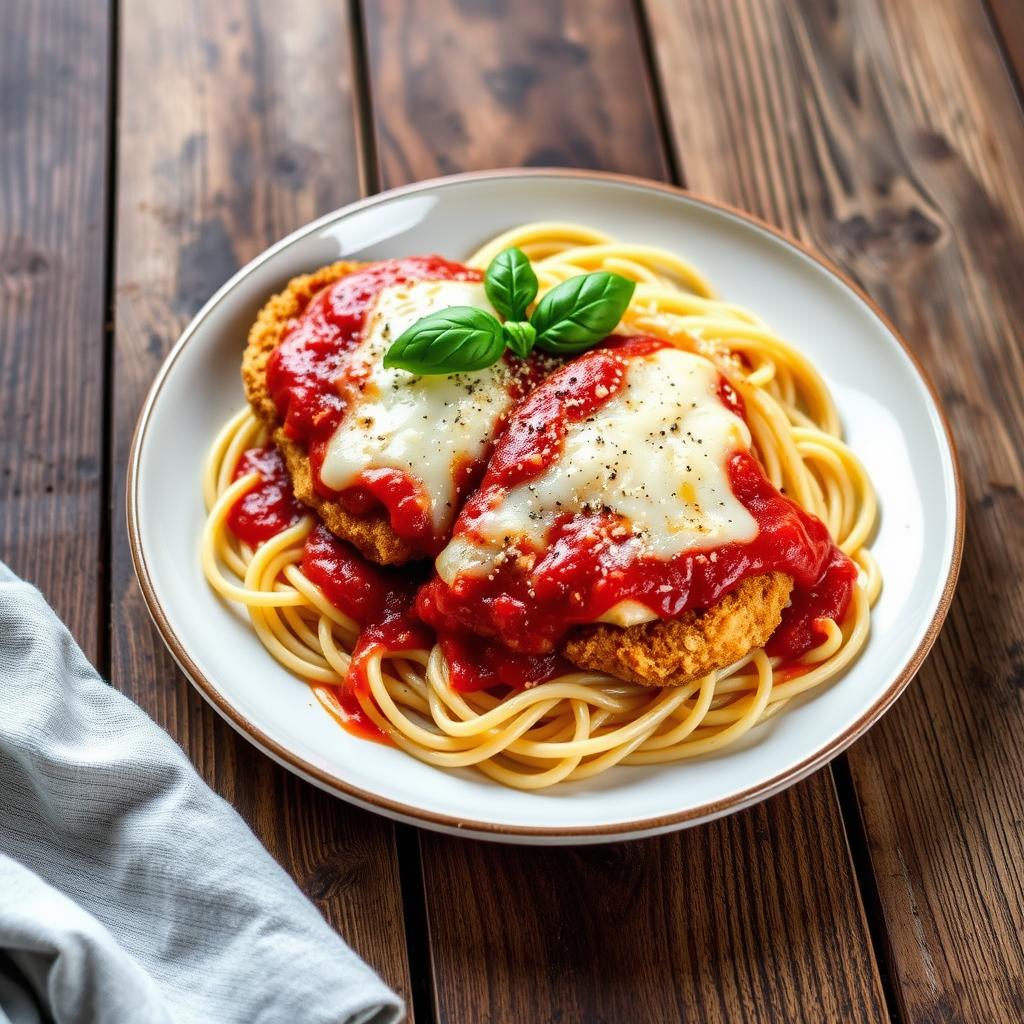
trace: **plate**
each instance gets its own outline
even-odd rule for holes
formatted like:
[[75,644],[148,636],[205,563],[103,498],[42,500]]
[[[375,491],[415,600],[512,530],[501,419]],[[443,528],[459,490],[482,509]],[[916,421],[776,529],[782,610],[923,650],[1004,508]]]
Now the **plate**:
[[[133,440],[127,492],[130,541],[135,566],[151,615],[177,662],[212,706],[267,755],[313,783],[367,809],[436,830],[523,843],[581,843],[658,834],[715,818],[766,798],[817,769],[863,734],[898,697],[929,652],[950,604],[962,547],[963,498],[949,433],[935,396],[905,344],[873,303],[828,263],[749,215],[710,200],[645,180],[577,171],[509,170],[446,177],[387,192],[322,217],[267,250],[219,289],[186,329],[152,385]],[[855,664],[835,682],[806,696],[720,755],[674,765],[617,768],[594,779],[535,794],[507,789],[472,773],[440,771],[389,747],[344,733],[318,705],[308,687],[281,668],[263,649],[240,610],[223,603],[205,583],[197,546],[204,517],[199,479],[206,450],[223,421],[244,404],[238,367],[249,326],[262,303],[291,277],[341,258],[371,259],[431,252],[462,259],[499,231],[536,219],[586,223],[620,238],[670,248],[696,262],[723,296],[754,311],[816,362],[833,391],[849,443],[864,462],[879,492],[882,522],[872,548],[886,583],[872,615],[871,639]]]

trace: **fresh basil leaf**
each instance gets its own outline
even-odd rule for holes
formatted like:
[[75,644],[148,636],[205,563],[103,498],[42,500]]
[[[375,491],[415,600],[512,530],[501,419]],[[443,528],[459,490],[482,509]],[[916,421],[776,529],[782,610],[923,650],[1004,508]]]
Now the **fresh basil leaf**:
[[538,290],[538,282],[529,259],[523,251],[515,247],[502,250],[491,262],[486,271],[484,282],[485,291],[492,305],[508,320],[517,321],[525,320],[526,309],[535,298]]
[[570,278],[549,291],[540,301],[531,318],[531,322],[537,332],[537,344],[540,348],[557,353],[573,353],[583,351],[605,338],[619,322],[631,299],[635,288],[635,282],[612,272],[600,271]]
[[432,313],[413,324],[392,344],[384,355],[383,364],[385,368],[401,368],[420,375],[437,375],[480,370],[493,364],[501,357],[506,345],[501,323],[487,311],[468,306],[454,306]]
[[522,358],[527,357],[534,346],[536,338],[536,332],[532,324],[526,321],[506,321],[502,326],[508,347],[516,355]]

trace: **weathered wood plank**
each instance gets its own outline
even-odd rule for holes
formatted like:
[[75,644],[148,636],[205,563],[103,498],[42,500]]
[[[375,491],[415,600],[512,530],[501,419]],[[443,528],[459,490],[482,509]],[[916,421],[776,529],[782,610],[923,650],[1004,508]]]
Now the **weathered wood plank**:
[[381,178],[390,185],[471,168],[506,166],[547,166],[599,167],[663,178],[667,172],[644,56],[630,10],[613,0],[512,3],[501,0],[444,0],[430,5],[422,0],[377,0],[364,6]]
[[42,589],[92,661],[101,656],[100,631],[107,624],[103,603],[102,489],[104,366],[105,241],[108,158],[106,139],[110,13],[107,2],[83,5],[72,0],[18,0],[4,7],[4,29],[0,37],[0,393],[4,419],[0,431],[0,558]]
[[717,823],[665,838],[579,849],[512,847],[497,850],[488,844],[423,836],[423,854],[440,1020],[729,1021],[887,1021],[872,954],[867,943],[829,775],[821,772],[816,779],[760,806]]
[[122,517],[124,476],[132,428],[146,391],[164,355],[189,317],[240,264],[298,225],[359,195],[350,89],[348,26],[343,3],[310,3],[299,18],[270,0],[181,6],[129,0],[123,4],[120,82],[114,451],[113,684],[139,702],[184,747],[206,779],[241,811],[256,833],[353,946],[399,990],[409,991],[398,870],[391,824],[330,797],[283,771],[237,736],[205,704],[175,668],[147,617],[132,571]]
[[[687,833],[657,840],[580,850],[501,847],[422,834],[421,843],[438,1019],[447,1021],[596,1020],[885,1020],[886,1014],[830,775],[824,772],[759,808]],[[385,186],[456,170],[532,162],[595,167],[667,178],[669,162],[662,142],[641,40],[631,7],[612,0],[510,4],[384,0],[365,5],[377,144]]]
[[969,502],[968,534],[958,598],[935,652],[898,707],[848,757],[864,817],[892,957],[890,969],[905,1021],[1018,1021],[1024,1006],[1024,843],[1019,810],[1024,802],[1024,709],[1019,698],[1024,669],[1024,483],[1020,455],[1024,433],[1021,334],[1024,269],[1024,133],[1018,103],[982,7],[976,0],[938,0],[930,4],[746,2],[648,0],[676,146],[692,185],[753,209],[817,246],[844,266],[886,309],[928,367],[942,394],[959,447]]

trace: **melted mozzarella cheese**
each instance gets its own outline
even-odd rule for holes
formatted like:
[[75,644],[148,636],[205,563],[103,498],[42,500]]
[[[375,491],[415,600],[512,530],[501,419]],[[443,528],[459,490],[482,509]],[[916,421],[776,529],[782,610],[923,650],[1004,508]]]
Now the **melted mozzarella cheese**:
[[[544,549],[547,532],[558,516],[568,511],[609,510],[622,518],[631,535],[618,546],[615,558],[647,555],[667,560],[684,553],[751,541],[758,534],[756,521],[734,495],[728,479],[727,460],[734,451],[751,446],[747,424],[724,405],[718,395],[719,373],[710,361],[701,356],[675,349],[663,349],[629,361],[621,389],[591,416],[568,425],[561,455],[537,477],[513,488],[474,524],[475,536],[457,535],[436,561],[439,574],[450,585],[458,574],[490,573],[504,556],[502,552],[522,537],[531,549]],[[654,617],[647,609],[631,600],[612,607],[602,620],[629,626]]]
[[383,288],[367,317],[363,338],[352,358],[366,369],[365,387],[350,396],[350,408],[328,443],[320,478],[331,489],[342,490],[357,483],[361,471],[385,466],[403,471],[421,484],[437,533],[447,528],[455,513],[455,474],[460,464],[481,460],[498,421],[512,404],[509,392],[510,369],[503,360],[481,371],[440,376],[418,376],[401,369],[384,369],[381,359],[390,344],[418,319],[449,306],[474,306],[492,311],[481,283],[454,281],[422,281]]
[[626,628],[655,620],[657,616],[646,606],[636,601],[628,599],[619,602],[600,616],[596,621]]

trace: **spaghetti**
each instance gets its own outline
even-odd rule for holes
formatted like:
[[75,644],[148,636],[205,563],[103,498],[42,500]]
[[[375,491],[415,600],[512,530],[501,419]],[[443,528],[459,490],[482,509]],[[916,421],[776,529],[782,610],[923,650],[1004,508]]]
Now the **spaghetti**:
[[881,577],[867,547],[878,514],[874,491],[862,465],[841,440],[839,419],[827,388],[812,363],[747,310],[716,298],[709,283],[694,266],[663,249],[617,242],[590,228],[558,223],[539,223],[514,229],[489,242],[466,262],[482,270],[501,249],[517,245],[531,258],[542,292],[572,276],[595,270],[609,270],[637,281],[634,297],[616,333],[652,336],[710,358],[743,399],[755,453],[769,481],[825,524],[840,550],[857,564],[860,575],[844,622],[817,621],[824,640],[794,664],[784,664],[757,648],[734,664],[682,685],[653,689],[592,672],[573,671],[519,692],[459,692],[450,685],[448,666],[439,645],[372,649],[360,667],[365,686],[344,687],[362,626],[329,600],[301,569],[305,542],[317,524],[312,514],[288,516],[261,544],[246,544],[230,528],[231,510],[264,479],[259,469],[242,463],[246,452],[267,442],[267,430],[246,408],[223,427],[208,455],[202,484],[208,513],[200,548],[207,581],[225,598],[243,605],[262,644],[283,667],[309,682],[322,705],[348,727],[359,722],[414,757],[442,768],[472,768],[505,785],[530,791],[594,776],[617,764],[637,765],[667,763],[721,751],[781,710],[797,696],[831,681],[855,659],[869,635],[869,610],[881,589]]

